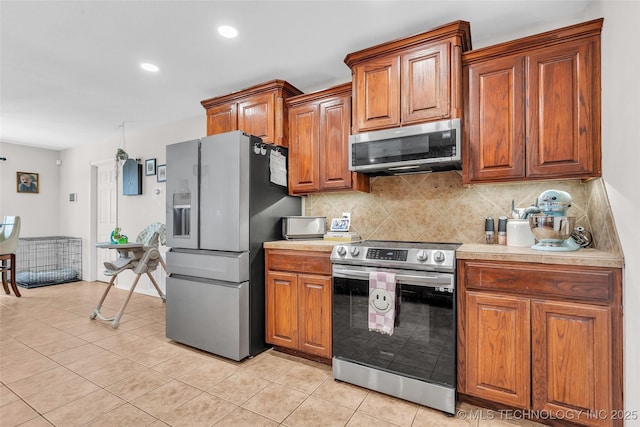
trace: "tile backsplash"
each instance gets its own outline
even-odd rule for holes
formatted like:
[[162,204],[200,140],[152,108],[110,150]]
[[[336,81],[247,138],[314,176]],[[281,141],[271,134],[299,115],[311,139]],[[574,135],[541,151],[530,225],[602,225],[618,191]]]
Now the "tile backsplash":
[[534,203],[541,192],[551,188],[569,192],[574,200],[567,214],[577,217],[577,224],[592,232],[596,248],[621,255],[620,246],[604,185],[600,178],[585,182],[578,180],[556,180],[497,184],[463,185],[460,172],[448,172],[371,178],[371,193],[352,192],[319,194],[306,196],[305,205],[305,215],[316,216],[326,216],[328,221],[341,216],[343,212],[351,212],[351,231],[357,231],[363,239],[476,243],[484,243],[484,218],[490,215],[497,219],[501,215],[510,216],[512,199],[517,207],[527,207]]

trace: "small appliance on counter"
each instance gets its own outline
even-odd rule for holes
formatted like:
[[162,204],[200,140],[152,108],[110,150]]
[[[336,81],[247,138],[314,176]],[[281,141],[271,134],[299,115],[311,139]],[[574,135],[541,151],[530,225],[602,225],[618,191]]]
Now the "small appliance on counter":
[[322,239],[326,230],[326,217],[312,216],[286,216],[282,218],[282,237],[287,240],[312,239]]
[[541,212],[529,216],[529,226],[538,243],[532,246],[532,249],[547,251],[574,251],[580,249],[581,246],[573,240],[571,236],[574,231],[576,217],[567,215],[568,208],[571,206],[572,198],[570,194],[564,191],[550,189],[541,193],[537,200],[537,206]]

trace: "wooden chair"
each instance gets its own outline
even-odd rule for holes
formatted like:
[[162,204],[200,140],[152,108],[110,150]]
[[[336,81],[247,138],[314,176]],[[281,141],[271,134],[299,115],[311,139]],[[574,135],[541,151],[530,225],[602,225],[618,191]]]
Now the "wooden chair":
[[5,216],[0,227],[0,269],[2,277],[2,284],[6,294],[9,294],[10,292],[7,280],[7,274],[10,273],[10,280],[12,289],[17,298],[21,296],[16,283],[16,261],[15,252],[19,241],[20,223],[20,216]]

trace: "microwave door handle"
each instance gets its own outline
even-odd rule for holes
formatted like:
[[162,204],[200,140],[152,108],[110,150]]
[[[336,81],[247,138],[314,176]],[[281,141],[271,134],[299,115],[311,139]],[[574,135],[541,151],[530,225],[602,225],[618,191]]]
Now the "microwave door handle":
[[[396,282],[403,284],[409,284],[417,286],[430,287],[440,287],[448,289],[454,289],[453,277],[443,277],[437,274],[431,275],[418,276],[401,273],[400,274],[396,273]],[[334,268],[333,273],[333,277],[361,280],[368,280],[370,271],[366,271],[349,269]]]

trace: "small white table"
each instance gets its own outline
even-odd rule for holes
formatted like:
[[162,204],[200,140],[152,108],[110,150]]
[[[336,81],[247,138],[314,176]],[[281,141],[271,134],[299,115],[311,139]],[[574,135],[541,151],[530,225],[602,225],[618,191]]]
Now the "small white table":
[[[104,263],[106,269],[105,274],[112,276],[99,302],[90,317],[92,320],[97,317],[101,320],[112,322],[112,328],[118,328],[120,320],[129,301],[142,274],[146,273],[162,300],[166,303],[166,296],[161,290],[153,277],[150,273],[156,270],[158,264],[161,264],[166,273],[166,266],[156,246],[145,246],[141,243],[114,244],[109,242],[96,243],[96,247],[101,248],[114,249],[118,251],[119,257],[113,261]],[[102,306],[119,273],[131,269],[136,276],[127,296],[120,309],[114,317],[108,318],[104,317],[100,312]]]

